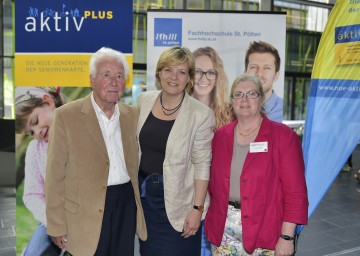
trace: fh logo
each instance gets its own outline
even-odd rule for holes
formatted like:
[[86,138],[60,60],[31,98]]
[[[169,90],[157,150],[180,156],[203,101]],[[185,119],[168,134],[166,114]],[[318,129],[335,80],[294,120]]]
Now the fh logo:
[[182,44],[182,19],[164,18],[155,18],[154,23],[154,46],[172,46],[177,45],[181,46]]
[[156,36],[155,40],[176,40],[177,38],[177,34],[171,34],[157,33]]

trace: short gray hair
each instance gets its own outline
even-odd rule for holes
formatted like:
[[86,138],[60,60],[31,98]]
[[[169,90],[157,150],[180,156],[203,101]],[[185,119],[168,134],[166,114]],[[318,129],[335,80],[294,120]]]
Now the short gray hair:
[[89,67],[90,74],[91,76],[95,76],[97,71],[97,63],[104,58],[112,58],[116,60],[123,65],[125,74],[124,73],[126,80],[128,77],[130,69],[125,56],[122,52],[107,47],[103,47],[93,54],[90,60]]
[[264,104],[265,100],[265,96],[262,83],[260,78],[257,76],[253,74],[249,73],[246,73],[241,75],[236,78],[235,79],[231,87],[231,98],[233,94],[236,87],[239,83],[249,81],[255,84],[258,88],[258,90],[260,94],[261,110],[261,114],[264,114],[265,112]]

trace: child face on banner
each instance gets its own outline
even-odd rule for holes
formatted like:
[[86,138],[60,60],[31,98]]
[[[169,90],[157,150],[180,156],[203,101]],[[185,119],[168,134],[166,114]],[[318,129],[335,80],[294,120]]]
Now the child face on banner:
[[275,57],[270,53],[253,53],[249,55],[249,62],[248,66],[246,70],[246,73],[251,73],[256,75],[261,79],[263,86],[264,94],[266,95],[270,93],[271,94],[273,87],[273,83],[276,82],[279,76],[279,72],[276,72]]
[[26,126],[24,130],[25,133],[32,136],[34,139],[42,141],[48,141],[49,136],[53,118],[53,113],[55,109],[55,105],[54,101],[52,97],[48,95],[44,95],[42,100],[46,103],[40,107],[36,107],[29,115],[27,119]]

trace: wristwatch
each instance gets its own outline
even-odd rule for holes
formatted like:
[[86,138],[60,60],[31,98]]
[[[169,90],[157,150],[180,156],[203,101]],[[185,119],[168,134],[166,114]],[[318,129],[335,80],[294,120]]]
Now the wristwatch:
[[286,235],[281,234],[280,237],[285,240],[290,241],[291,240],[295,240],[295,237],[293,237]]
[[204,211],[204,206],[202,205],[199,206],[195,205],[194,204],[193,209],[195,209],[201,212],[202,214]]

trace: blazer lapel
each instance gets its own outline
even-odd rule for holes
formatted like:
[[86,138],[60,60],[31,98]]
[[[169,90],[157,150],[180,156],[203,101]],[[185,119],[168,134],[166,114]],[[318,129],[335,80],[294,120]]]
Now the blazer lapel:
[[[255,142],[263,142],[268,141],[268,139],[267,135],[269,132],[270,127],[270,123],[268,119],[264,115],[263,119],[259,132],[256,138],[255,137]],[[259,153],[250,153],[250,150],[245,160],[244,166],[243,169],[245,169],[258,155],[259,157]]]
[[137,134],[138,136],[150,112],[153,107],[156,100],[161,91],[151,91],[153,92],[148,92],[144,93],[144,96],[141,102],[141,107],[140,105],[141,110],[140,112],[138,124],[137,129]]
[[189,115],[189,111],[191,107],[189,103],[190,99],[190,96],[186,93],[185,92],[185,97],[183,101],[182,105],[176,118],[173,126],[170,132],[167,142],[167,147],[165,148],[170,149],[170,150],[166,150],[166,153],[169,154],[169,152],[173,147],[171,146],[176,142],[177,138],[177,134],[183,134],[178,131],[184,130],[187,125],[185,121],[184,121]]
[[120,105],[124,103],[119,103],[118,106],[119,106],[120,114],[119,122],[120,122],[121,137],[123,148],[124,158],[126,166],[130,166],[129,165],[127,162],[129,158],[129,149],[131,145],[131,136],[130,138],[128,131],[133,128],[131,128],[131,123],[135,121],[130,120],[130,118],[128,114],[130,112],[129,111]]
[[[236,125],[237,125],[237,121],[233,121],[227,128],[226,132],[225,133],[224,141],[227,142],[226,145],[225,154],[226,156],[230,156],[230,159],[231,159],[233,154],[234,144],[234,139],[235,133],[234,133]],[[231,164],[231,160],[230,161],[230,165]]]
[[107,157],[107,152],[104,140],[96,114],[91,102],[91,101],[90,95],[83,99],[82,113],[85,115],[82,118],[84,125],[86,129],[89,134],[89,136],[97,145],[102,153],[104,153]]

